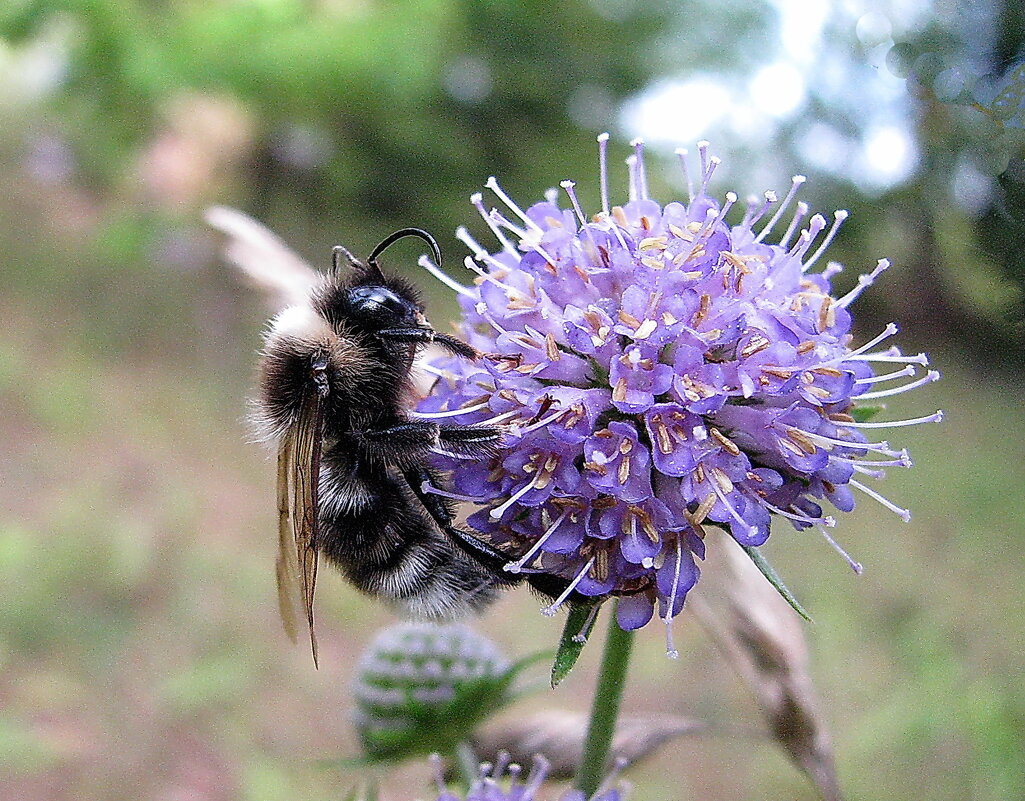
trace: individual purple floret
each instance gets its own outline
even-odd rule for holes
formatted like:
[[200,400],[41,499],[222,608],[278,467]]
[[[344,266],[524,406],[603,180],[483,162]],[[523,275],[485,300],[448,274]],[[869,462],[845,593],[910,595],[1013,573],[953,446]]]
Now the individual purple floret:
[[[477,364],[446,356],[425,365],[438,380],[417,416],[467,424],[504,424],[510,431],[500,456],[487,462],[439,455],[437,465],[451,471],[451,495],[483,505],[469,525],[511,554],[507,571],[544,571],[564,576],[575,591],[589,596],[620,595],[619,624],[626,629],[641,627],[656,613],[667,625],[668,652],[674,654],[670,624],[697,578],[707,524],[724,528],[743,546],[759,546],[768,538],[772,516],[786,518],[796,529],[817,528],[857,572],[861,569],[826,533],[835,522],[822,509],[824,499],[843,512],[854,508],[854,491],[869,495],[905,520],[911,515],[862,482],[891,466],[911,466],[907,452],[870,439],[873,430],[940,420],[941,413],[911,420],[868,422],[871,404],[938,379],[934,371],[900,386],[891,383],[928,364],[925,355],[908,356],[879,346],[898,331],[893,323],[860,347],[852,344],[850,305],[890,264],[884,259],[841,298],[831,294],[831,279],[843,268],[834,262],[813,273],[848,213],[837,211],[831,224],[800,201],[787,223],[783,220],[805,178],[797,175],[781,204],[772,192],[750,202],[739,224],[725,221],[737,196],[727,192],[723,204],[707,194],[717,163],[704,142],[698,144],[699,173],[692,182],[685,151],[679,151],[690,199],[661,206],[648,196],[641,141],[629,158],[629,202],[612,207],[607,183],[607,134],[599,140],[601,210],[590,218],[582,211],[571,181],[561,183],[571,208],[560,208],[556,189],[524,212],[490,179],[486,185],[507,210],[487,209],[480,193],[470,198],[499,245],[492,253],[462,228],[456,233],[474,254],[464,262],[475,275],[470,287],[455,282],[423,258],[422,264],[457,292],[463,312],[462,336],[487,356]],[[552,614],[566,595],[544,610]]]

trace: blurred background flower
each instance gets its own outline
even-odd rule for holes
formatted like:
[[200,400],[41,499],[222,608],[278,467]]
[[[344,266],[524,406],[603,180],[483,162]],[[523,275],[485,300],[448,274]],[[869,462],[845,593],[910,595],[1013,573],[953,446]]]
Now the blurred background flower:
[[[793,173],[812,175],[805,198],[816,208],[848,208],[852,215],[830,256],[849,265],[836,287],[848,292],[865,262],[884,254],[893,262],[883,287],[859,299],[858,342],[900,319],[905,352],[930,349],[946,379],[925,391],[950,422],[902,437],[920,465],[890,482],[917,518],[907,527],[866,503],[844,537],[866,574],[838,573],[832,552],[783,527],[765,549],[814,615],[812,668],[832,726],[842,782],[852,797],[902,800],[911,785],[934,799],[1011,798],[1025,772],[1025,693],[1018,678],[1025,646],[1021,482],[1007,466],[1025,462],[1021,436],[1025,177],[1017,74],[1025,42],[1025,10],[1013,1],[696,3],[573,0],[561,2],[201,0],[15,0],[0,7],[0,154],[6,188],[0,200],[4,333],[0,343],[0,578],[9,589],[0,603],[0,796],[35,799],[336,799],[344,782],[316,762],[357,751],[348,721],[353,655],[387,616],[326,573],[320,594],[322,669],[315,673],[279,632],[273,590],[273,466],[243,442],[242,407],[265,310],[217,260],[200,212],[213,201],[243,207],[320,266],[338,241],[360,254],[401,225],[422,225],[438,235],[456,277],[469,195],[494,173],[512,197],[527,198],[558,177],[574,177],[585,209],[601,204],[592,168],[594,133],[647,138],[651,164],[680,144],[708,137],[725,158],[716,183],[741,194],[786,188]],[[813,797],[814,791],[774,747],[727,738],[690,738],[685,749],[665,749],[633,777],[636,797]],[[744,725],[760,715],[696,625],[677,626],[680,663],[667,663],[660,646],[640,647],[626,702],[630,712],[669,712]],[[490,612],[481,626],[512,655],[537,651],[536,600],[516,592]],[[585,653],[562,698],[586,697],[596,654]],[[398,772],[381,797],[407,798],[410,780],[428,787],[424,766]],[[663,198],[681,195],[673,170],[649,168],[650,193]],[[435,323],[457,315],[449,291],[428,299]],[[414,272],[418,250],[389,251],[391,265]]]

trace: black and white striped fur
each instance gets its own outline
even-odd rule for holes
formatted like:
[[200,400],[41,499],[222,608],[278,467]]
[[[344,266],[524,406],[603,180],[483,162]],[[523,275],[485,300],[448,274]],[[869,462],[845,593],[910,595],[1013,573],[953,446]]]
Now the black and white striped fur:
[[[313,285],[307,304],[288,307],[271,320],[265,341],[256,411],[256,425],[271,441],[281,438],[302,412],[304,393],[310,392],[316,363],[326,384],[322,409],[316,547],[360,591],[388,602],[409,615],[440,619],[483,607],[493,600],[499,587],[510,582],[499,568],[506,558],[483,544],[459,542],[452,537],[473,538],[451,526],[452,510],[444,499],[420,491],[425,480],[438,484],[425,462],[434,447],[476,456],[491,454],[502,433],[491,427],[446,426],[408,418],[407,410],[412,398],[411,367],[416,350],[431,341],[465,356],[476,355],[467,345],[431,330],[414,289],[405,282],[383,276],[372,257],[365,266],[344,252],[353,269],[344,273],[339,267]],[[497,564],[481,565],[480,549]]]

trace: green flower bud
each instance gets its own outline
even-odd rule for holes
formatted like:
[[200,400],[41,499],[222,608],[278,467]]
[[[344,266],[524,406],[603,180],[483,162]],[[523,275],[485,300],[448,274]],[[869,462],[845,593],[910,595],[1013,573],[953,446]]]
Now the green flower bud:
[[354,688],[356,704],[354,723],[367,757],[373,760],[389,761],[435,752],[450,754],[458,743],[466,739],[476,726],[509,700],[509,686],[517,670],[492,642],[466,626],[458,624],[402,623],[385,629],[378,634],[361,656]]

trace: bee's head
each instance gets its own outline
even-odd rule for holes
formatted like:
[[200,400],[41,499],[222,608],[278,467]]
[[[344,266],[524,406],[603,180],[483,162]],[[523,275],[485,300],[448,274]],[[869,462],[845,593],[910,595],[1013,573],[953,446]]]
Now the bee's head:
[[336,311],[347,321],[369,332],[388,329],[426,326],[426,319],[423,315],[417,299],[410,290],[391,281],[386,284],[371,283],[351,285],[342,290],[336,298]]
[[[430,245],[436,260],[440,262],[440,251],[433,237],[422,229],[408,228],[394,233],[381,242],[373,251],[365,263],[354,257],[344,247],[338,246],[334,249],[332,277],[317,303],[318,309],[330,323],[356,329],[366,334],[374,335],[381,331],[413,328],[430,329],[418,294],[412,285],[400,279],[387,277],[381,271],[377,258],[387,247],[400,238],[416,235]],[[344,257],[353,271],[343,277],[341,264]]]

